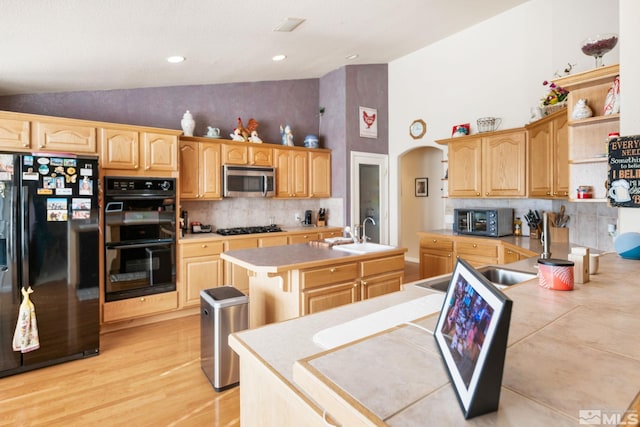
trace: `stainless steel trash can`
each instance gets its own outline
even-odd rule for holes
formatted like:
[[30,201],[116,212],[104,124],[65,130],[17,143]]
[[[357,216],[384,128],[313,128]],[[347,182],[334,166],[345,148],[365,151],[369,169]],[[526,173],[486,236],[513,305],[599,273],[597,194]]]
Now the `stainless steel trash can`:
[[201,367],[216,391],[221,391],[239,384],[239,357],[231,348],[228,343],[229,334],[249,328],[249,298],[235,287],[229,286],[217,287],[200,291],[201,311]]

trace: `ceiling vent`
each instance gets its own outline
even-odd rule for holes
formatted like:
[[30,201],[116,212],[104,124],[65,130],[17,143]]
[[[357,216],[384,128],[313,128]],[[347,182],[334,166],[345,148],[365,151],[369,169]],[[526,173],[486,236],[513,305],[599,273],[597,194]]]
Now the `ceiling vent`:
[[305,21],[305,19],[299,18],[286,18],[283,22],[276,27],[273,31],[280,32],[291,32],[294,30],[301,24]]

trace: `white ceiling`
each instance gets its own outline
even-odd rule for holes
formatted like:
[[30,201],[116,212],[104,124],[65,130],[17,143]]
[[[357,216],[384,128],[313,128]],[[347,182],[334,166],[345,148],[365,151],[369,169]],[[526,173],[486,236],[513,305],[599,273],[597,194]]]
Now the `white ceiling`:
[[[344,65],[387,63],[456,32],[523,3],[527,0],[276,0],[130,0],[0,0],[0,95],[225,83],[312,78],[318,78]],[[286,17],[305,18],[305,22],[291,33],[273,31]],[[168,64],[164,58],[179,54],[188,58],[182,64]],[[277,53],[287,54],[287,60],[277,63],[270,60]],[[352,54],[360,55],[355,61],[345,59]]]

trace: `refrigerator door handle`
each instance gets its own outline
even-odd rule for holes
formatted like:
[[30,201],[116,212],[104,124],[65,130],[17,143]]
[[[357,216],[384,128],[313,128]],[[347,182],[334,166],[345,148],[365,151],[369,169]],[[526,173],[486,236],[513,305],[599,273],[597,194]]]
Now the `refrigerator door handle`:
[[21,253],[23,262],[21,263],[22,269],[22,288],[26,284],[28,287],[30,282],[29,275],[29,266],[27,260],[29,260],[29,217],[28,213],[29,197],[29,188],[26,186],[22,186],[22,210],[23,214],[21,231],[22,233],[20,241],[21,241]]

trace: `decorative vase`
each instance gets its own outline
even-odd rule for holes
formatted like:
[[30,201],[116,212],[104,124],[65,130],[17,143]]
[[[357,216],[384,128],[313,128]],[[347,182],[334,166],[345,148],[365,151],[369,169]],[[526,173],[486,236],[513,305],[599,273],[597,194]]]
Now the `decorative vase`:
[[587,99],[583,98],[579,99],[574,107],[571,118],[574,120],[579,120],[588,118],[593,116],[593,113],[591,109],[587,104]]
[[195,127],[195,120],[194,120],[192,115],[188,109],[181,120],[181,126],[185,137],[186,136],[193,136],[193,134]]

